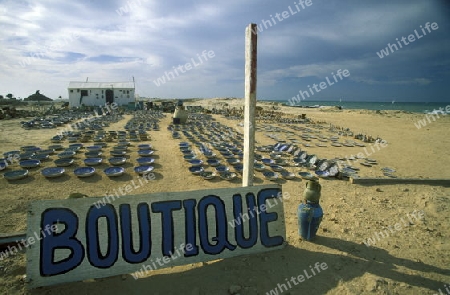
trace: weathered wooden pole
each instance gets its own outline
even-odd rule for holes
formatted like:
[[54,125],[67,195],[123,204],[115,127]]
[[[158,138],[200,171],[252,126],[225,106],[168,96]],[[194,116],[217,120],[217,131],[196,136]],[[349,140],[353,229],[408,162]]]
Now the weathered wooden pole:
[[251,24],[246,28],[245,37],[245,97],[244,120],[244,154],[243,181],[242,186],[253,186],[254,164],[255,121],[256,94],[257,76],[257,28],[256,24]]

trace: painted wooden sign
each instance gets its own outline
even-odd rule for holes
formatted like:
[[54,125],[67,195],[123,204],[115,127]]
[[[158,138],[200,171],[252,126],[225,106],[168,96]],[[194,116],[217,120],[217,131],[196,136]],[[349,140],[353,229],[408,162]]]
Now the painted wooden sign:
[[286,237],[281,187],[277,185],[258,186],[170,193],[161,193],[127,196],[101,206],[96,203],[100,198],[92,198],[38,201],[32,202],[28,215],[27,236],[32,236],[51,228],[55,229],[40,237],[40,240],[27,248],[27,280],[29,288],[82,280],[90,278],[100,278],[123,274],[132,274],[135,279],[149,275],[149,271],[167,267],[232,257],[240,255],[258,253],[283,248]]

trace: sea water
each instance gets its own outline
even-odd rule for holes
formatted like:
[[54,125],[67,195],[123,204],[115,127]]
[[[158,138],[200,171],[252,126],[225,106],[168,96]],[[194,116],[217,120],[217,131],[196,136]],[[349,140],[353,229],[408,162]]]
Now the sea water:
[[[305,100],[300,103],[295,105],[295,107],[299,107],[322,106],[340,106],[344,109],[354,109],[377,110],[397,110],[416,113],[430,113],[441,108],[445,109],[446,105],[450,105],[450,101],[448,102],[392,102],[388,101],[382,102],[373,102],[351,101],[338,101],[319,101]],[[273,102],[283,103],[283,105],[290,106],[289,101],[285,100],[266,100]]]

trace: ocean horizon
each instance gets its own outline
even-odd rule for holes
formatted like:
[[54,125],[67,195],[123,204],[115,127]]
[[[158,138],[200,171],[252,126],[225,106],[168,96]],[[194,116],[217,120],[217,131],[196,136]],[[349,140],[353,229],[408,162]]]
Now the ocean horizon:
[[344,109],[353,109],[376,110],[395,110],[411,112],[416,113],[428,113],[432,112],[441,108],[445,110],[446,106],[450,105],[450,102],[392,102],[388,101],[382,102],[358,101],[340,101],[306,100],[296,103],[292,106],[289,100],[259,100],[261,101],[282,103],[286,106],[298,107],[325,106],[340,106]]

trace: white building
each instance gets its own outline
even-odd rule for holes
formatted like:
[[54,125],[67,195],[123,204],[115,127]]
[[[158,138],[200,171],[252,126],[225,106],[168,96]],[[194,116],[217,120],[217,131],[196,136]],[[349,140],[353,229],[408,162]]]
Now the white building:
[[83,104],[86,106],[104,106],[108,103],[110,104],[115,103],[118,105],[127,105],[131,102],[135,102],[135,89],[134,82],[79,82],[71,81],[68,88],[69,100],[69,107],[77,107]]

